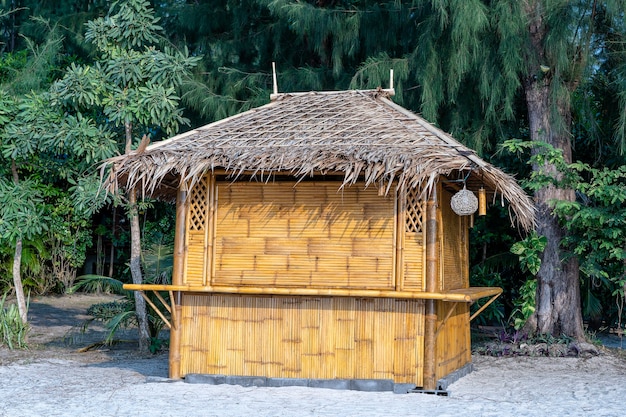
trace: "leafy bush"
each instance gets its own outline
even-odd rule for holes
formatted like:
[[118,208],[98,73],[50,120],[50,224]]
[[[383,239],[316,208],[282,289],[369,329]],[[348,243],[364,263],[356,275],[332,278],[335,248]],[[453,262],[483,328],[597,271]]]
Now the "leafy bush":
[[537,279],[529,279],[521,286],[518,298],[513,301],[515,308],[511,315],[510,321],[515,329],[518,330],[522,328],[528,319],[535,311],[536,301]]
[[[83,324],[83,328],[87,328],[91,322],[96,321],[103,322],[109,333],[104,342],[109,344],[113,343],[115,335],[119,330],[129,328],[137,325],[137,318],[135,312],[135,300],[132,292],[123,289],[123,282],[113,278],[97,275],[85,275],[78,278],[76,283],[71,289],[71,293],[80,290],[90,292],[105,291],[126,296],[122,300],[94,305],[88,309],[88,314],[94,317]],[[142,251],[142,264],[144,272],[145,283],[160,283],[167,284],[171,282],[171,276],[173,261],[173,254],[172,245],[164,243],[162,238]],[[155,353],[162,348],[163,344],[158,337],[165,324],[157,314],[148,314],[148,320],[150,336],[150,351]],[[157,306],[161,302],[149,292],[148,295]],[[166,302],[170,296],[164,295]]]
[[116,301],[96,304],[90,307],[87,312],[92,318],[85,321],[82,328],[85,329],[94,321],[103,322],[108,332],[104,342],[107,344],[113,344],[116,333],[120,330],[129,328],[137,324],[134,308],[134,302],[129,298]]
[[[503,287],[503,282],[501,274],[496,271],[492,271],[483,265],[478,265],[472,268],[472,273],[470,278],[472,285],[484,287]],[[497,299],[475,318],[476,323],[483,325],[503,324],[502,323],[505,316],[504,307],[500,299]],[[481,299],[471,305],[471,313],[481,308],[483,304],[490,299],[486,298],[485,299]]]
[[6,293],[0,301],[0,345],[6,346],[10,349],[27,347],[26,339],[29,328],[27,323],[22,322],[17,306],[13,304],[6,306]]

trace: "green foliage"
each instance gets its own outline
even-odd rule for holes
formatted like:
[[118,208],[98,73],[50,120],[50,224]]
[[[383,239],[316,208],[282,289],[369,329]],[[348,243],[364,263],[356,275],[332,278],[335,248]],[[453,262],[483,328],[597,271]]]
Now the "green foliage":
[[[78,278],[71,291],[99,292],[104,291],[124,295],[124,300],[109,303],[97,304],[91,307],[87,313],[94,318],[84,323],[83,327],[86,328],[94,319],[104,323],[108,331],[105,342],[111,344],[115,339],[116,333],[120,330],[129,328],[137,324],[137,318],[135,314],[135,300],[131,291],[124,290],[122,281],[108,277],[96,275],[85,275]],[[171,283],[171,271],[173,263],[173,245],[162,240],[147,247],[142,253],[142,267],[145,273],[144,278],[145,282],[166,284]],[[162,344],[157,337],[165,324],[156,313],[148,314],[150,337],[150,344],[149,348],[153,354],[160,349]],[[153,295],[149,294],[154,304],[159,305],[160,301]],[[165,295],[166,301],[169,296]]]
[[[485,264],[481,264],[472,268],[470,279],[472,286],[495,287],[503,287],[503,280],[501,275],[499,272],[490,270]],[[474,320],[479,324],[485,325],[502,324],[504,317],[505,317],[504,308],[500,299],[496,299],[482,312]],[[471,305],[472,313],[482,307],[482,305],[489,299],[482,299]]]
[[196,65],[198,58],[189,56],[185,50],[179,52],[169,47],[159,48],[161,28],[148,1],[138,0],[113,2],[107,16],[88,21],[85,37],[98,51],[98,59],[94,65],[72,65],[63,78],[53,85],[54,96],[70,110],[80,114],[96,108],[116,127],[124,126],[128,123],[142,130],[140,137],[154,126],[164,130],[169,136],[175,134],[181,125],[189,124],[179,108],[180,99],[176,92],[189,70]]
[[[600,301],[597,295],[607,291],[614,297],[621,298],[626,280],[626,248],[623,243],[626,238],[626,210],[623,205],[626,200],[626,166],[594,168],[586,164],[578,162],[569,164],[565,163],[563,153],[545,144],[516,141],[510,141],[505,144],[507,149],[516,151],[534,149],[530,162],[542,166],[546,161],[557,168],[557,172],[547,172],[540,169],[536,170],[527,182],[530,189],[538,189],[546,185],[551,185],[575,190],[577,195],[576,201],[551,201],[550,205],[554,213],[569,232],[561,244],[570,251],[570,256],[578,256],[580,269],[583,279],[583,291],[584,311],[587,317],[597,316],[602,310],[614,304],[609,300]],[[524,262],[537,266],[531,253],[526,252],[534,244],[530,242],[516,246],[516,251],[525,258]]]
[[529,279],[521,286],[518,297],[513,302],[515,307],[509,319],[515,329],[518,330],[522,328],[530,316],[534,313],[536,304],[537,279]]
[[45,211],[45,204],[41,187],[36,181],[28,180],[15,184],[5,179],[0,178],[0,240],[14,243],[18,239],[22,238],[31,240],[48,230],[48,224],[49,216]]
[[[24,240],[22,248],[21,268],[22,280],[23,286],[26,292],[34,294],[42,294],[51,290],[56,285],[50,278],[50,272],[48,264],[51,256],[47,246],[43,241],[39,239],[33,240]],[[8,245],[0,245],[0,289],[7,290],[13,288],[12,270],[13,264],[13,258],[15,254],[15,248]]]
[[94,320],[103,323],[108,332],[103,343],[112,344],[115,340],[115,336],[118,331],[132,327],[137,324],[136,316],[134,310],[134,303],[131,297],[123,300],[96,304],[90,307],[86,313],[93,317],[82,324],[85,330]]
[[6,346],[10,349],[14,349],[17,348],[22,349],[27,347],[26,339],[29,328],[27,323],[22,322],[17,306],[13,304],[7,305],[6,300],[6,293],[0,300],[0,346]]
[[537,274],[541,265],[541,255],[546,247],[547,241],[546,236],[538,236],[533,230],[526,238],[519,242],[516,242],[511,248],[511,252],[518,256],[521,267],[529,272],[533,275]]
[[45,39],[40,43],[28,37],[22,37],[22,40],[25,44],[25,49],[21,51],[16,51],[8,55],[5,77],[0,77],[0,82],[6,90],[16,95],[22,95],[27,94],[33,91],[40,91],[46,89],[51,80],[60,56],[62,45],[62,38],[57,27],[51,26],[48,22],[38,17],[35,21],[44,28],[46,35]]
[[90,239],[88,230],[90,217],[106,202],[105,198],[97,198],[99,179],[92,166],[97,161],[113,155],[115,144],[110,135],[88,119],[64,115],[47,94],[28,94],[19,100],[14,99],[16,111],[4,126],[0,150],[5,161],[15,166],[18,182],[11,176],[0,177],[0,202],[2,202],[0,226],[0,241],[15,242],[19,239],[35,240],[42,239],[46,241],[52,258],[52,280],[59,283],[59,289],[63,290],[71,285],[77,267],[82,265]]

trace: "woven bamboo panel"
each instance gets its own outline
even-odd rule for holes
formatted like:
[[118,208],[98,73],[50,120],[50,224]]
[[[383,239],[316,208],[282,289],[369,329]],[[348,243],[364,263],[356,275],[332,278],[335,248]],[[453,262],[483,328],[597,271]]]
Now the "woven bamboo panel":
[[203,279],[205,267],[205,231],[190,231],[187,233],[188,245],[186,264],[186,272],[183,278],[183,284],[203,286]]
[[297,287],[393,289],[394,229],[394,197],[381,197],[373,187],[363,190],[356,185],[339,191],[341,182],[302,182],[297,185],[293,182],[261,183],[244,182],[232,183],[218,183],[219,200],[216,218],[214,272],[213,285],[264,285]]
[[450,205],[450,201],[452,194],[443,189],[440,206],[442,222],[442,246],[441,244],[443,272],[440,288],[443,291],[468,287],[466,269],[464,265],[468,262],[468,252],[467,229],[465,219],[453,212]]
[[[469,314],[469,304],[465,303],[457,303],[454,312],[448,319],[438,335],[436,343],[436,378],[441,378],[460,368],[471,361],[471,348]],[[438,327],[442,324],[442,319],[443,321],[453,303],[438,301],[437,303]]]
[[403,290],[409,290],[424,291],[424,277],[425,271],[424,267],[425,251],[425,247],[423,239],[423,233],[406,233],[404,243],[404,277]]
[[403,259],[403,282],[402,289],[407,290],[424,291],[425,271],[424,267],[425,261],[425,202],[419,199],[418,189],[410,189],[407,193],[405,200],[403,216],[404,220]]
[[181,372],[183,376],[190,373],[200,373],[275,377],[331,379],[340,378],[379,379],[392,379],[396,382],[421,384],[423,368],[423,324],[424,300],[367,299],[344,297],[295,297],[185,294],[183,300],[181,346]]

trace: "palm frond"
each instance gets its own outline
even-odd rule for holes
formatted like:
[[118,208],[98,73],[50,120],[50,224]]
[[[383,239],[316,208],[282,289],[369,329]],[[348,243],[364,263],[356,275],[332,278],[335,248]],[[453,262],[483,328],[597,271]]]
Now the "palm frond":
[[123,288],[123,284],[121,281],[114,278],[92,274],[79,276],[76,280],[76,282],[73,286],[69,288],[68,293],[71,294],[78,291],[91,292],[89,293],[106,292],[127,296],[131,293]]

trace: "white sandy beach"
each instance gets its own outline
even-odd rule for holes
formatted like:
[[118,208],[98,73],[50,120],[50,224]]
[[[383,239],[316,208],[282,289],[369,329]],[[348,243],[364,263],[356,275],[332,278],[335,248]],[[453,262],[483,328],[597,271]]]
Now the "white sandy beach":
[[[474,356],[475,371],[449,386],[449,397],[424,394],[394,394],[390,392],[363,392],[297,387],[270,388],[193,384],[167,380],[167,354],[150,357],[140,357],[131,353],[114,349],[80,353],[56,345],[25,355],[4,353],[0,368],[0,416],[292,416],[511,416],[626,416],[626,361],[607,350],[602,355],[589,358],[571,358],[523,357],[501,358]],[[42,326],[33,331],[45,331]]]
[[159,358],[131,360],[115,360],[88,364],[66,359],[40,359],[32,363],[16,364],[1,367],[0,415],[5,416],[381,416],[385,415],[410,416],[620,416],[626,415],[626,365],[612,356],[604,355],[587,359],[563,358],[507,358],[475,357],[475,372],[450,385],[449,397],[420,394],[395,394],[388,392],[361,392],[297,387],[263,388],[220,385],[189,384],[184,382],[166,382],[167,360],[162,354]]

